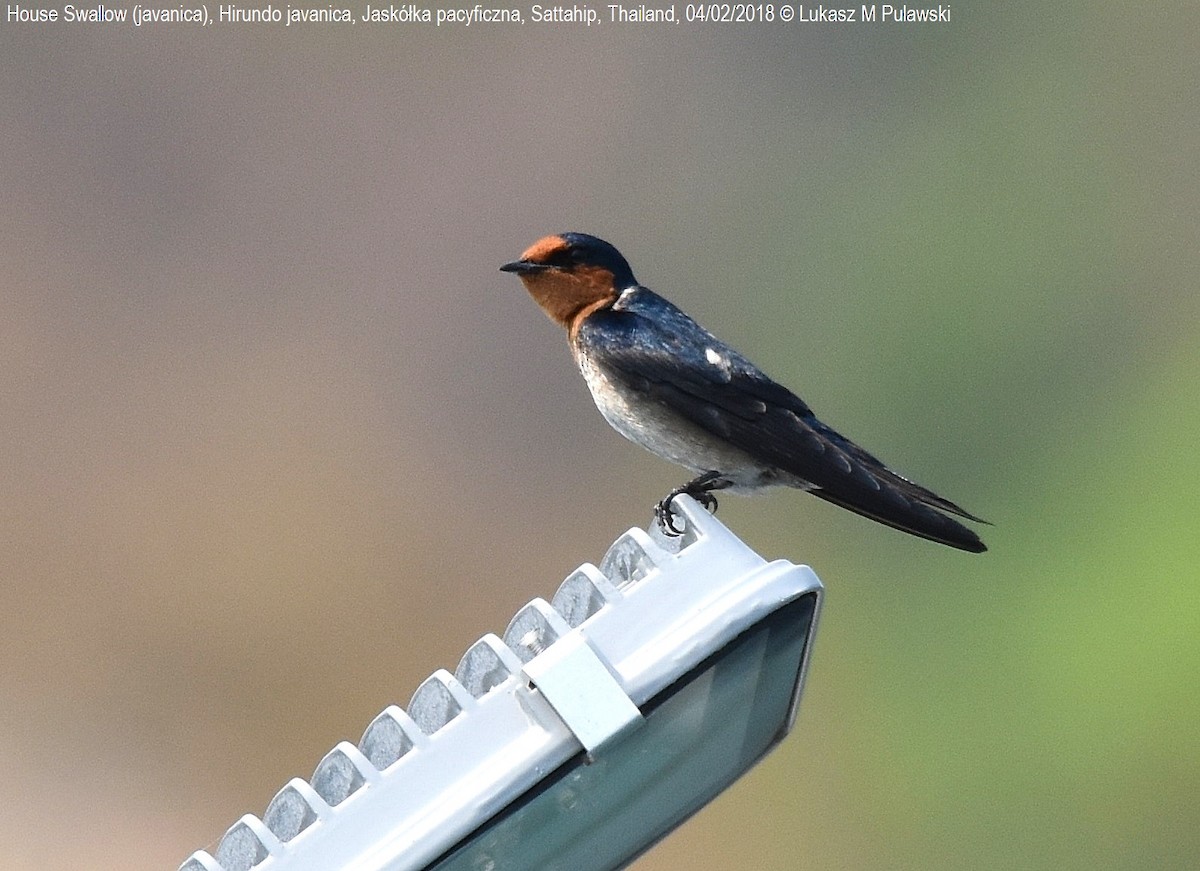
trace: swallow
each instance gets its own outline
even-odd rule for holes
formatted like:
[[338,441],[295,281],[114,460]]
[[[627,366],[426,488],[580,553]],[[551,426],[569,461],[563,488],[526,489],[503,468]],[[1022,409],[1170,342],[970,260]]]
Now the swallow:
[[681,494],[690,495],[711,511],[717,510],[715,491],[747,494],[775,486],[793,487],[898,530],[972,553],[987,550],[977,534],[954,518],[987,522],[894,471],[874,456],[818,419],[802,399],[764,374],[753,363],[707,331],[669,301],[637,282],[626,259],[612,244],[585,233],[564,233],[543,237],[500,271],[517,274],[532,297],[551,320],[567,330],[571,351],[602,416],[620,434],[656,454],[697,474],[657,503],[654,516],[668,536],[682,533],[673,522],[672,501]]

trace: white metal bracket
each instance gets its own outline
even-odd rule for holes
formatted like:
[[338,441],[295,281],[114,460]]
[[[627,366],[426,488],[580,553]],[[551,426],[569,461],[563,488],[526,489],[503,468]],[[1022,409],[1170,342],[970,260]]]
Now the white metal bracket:
[[642,719],[641,713],[618,682],[611,671],[581,633],[577,631],[565,635],[524,666],[523,674],[542,694],[590,755]]

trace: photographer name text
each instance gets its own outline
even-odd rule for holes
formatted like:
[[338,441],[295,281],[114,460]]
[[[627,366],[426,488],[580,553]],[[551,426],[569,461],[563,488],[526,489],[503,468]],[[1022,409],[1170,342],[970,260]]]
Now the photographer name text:
[[462,7],[412,4],[363,7],[219,4],[212,15],[207,4],[163,6],[76,5],[36,6],[8,3],[3,21],[5,25],[51,26],[63,24],[124,25],[189,25],[206,27],[211,24],[251,26],[276,25],[419,25],[448,26],[525,25],[572,25],[747,24],[825,25],[949,24],[950,5],[924,6],[869,4],[852,7],[815,6],[769,3],[699,3],[651,5],[645,4],[491,6],[480,4]]

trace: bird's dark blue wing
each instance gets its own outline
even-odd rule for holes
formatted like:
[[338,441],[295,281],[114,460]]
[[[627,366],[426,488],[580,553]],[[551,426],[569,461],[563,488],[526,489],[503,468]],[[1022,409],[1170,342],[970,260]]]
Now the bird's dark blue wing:
[[714,337],[676,307],[643,287],[622,297],[614,307],[594,313],[581,325],[576,339],[586,350],[591,360],[626,387],[661,405],[768,466],[776,467],[811,484],[814,495],[895,528],[968,550],[986,549],[974,532],[940,512],[979,521],[964,509],[896,473],[865,450],[821,422],[801,399],[765,375],[746,359]]

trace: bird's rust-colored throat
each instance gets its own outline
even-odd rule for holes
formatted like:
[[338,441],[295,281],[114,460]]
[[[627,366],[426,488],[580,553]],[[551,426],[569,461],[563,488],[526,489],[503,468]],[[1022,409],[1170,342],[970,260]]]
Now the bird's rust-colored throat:
[[570,272],[554,270],[520,276],[527,290],[542,309],[553,321],[573,333],[580,322],[589,314],[614,302],[617,297],[613,284],[611,271],[597,267],[578,267]]

